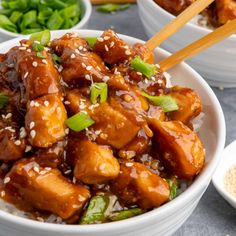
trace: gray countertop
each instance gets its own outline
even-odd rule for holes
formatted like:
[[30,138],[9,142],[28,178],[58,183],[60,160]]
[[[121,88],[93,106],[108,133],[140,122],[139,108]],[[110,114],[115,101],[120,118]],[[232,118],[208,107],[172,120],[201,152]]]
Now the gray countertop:
[[[216,191],[211,183],[194,212],[181,228],[173,236],[234,236],[236,235],[236,210],[231,207]],[[88,28],[91,29],[95,29],[104,30],[111,27],[115,29],[117,32],[139,38],[145,40],[147,39],[143,27],[139,18],[136,5],[132,5],[128,10],[114,14],[105,14],[96,12],[94,7]],[[223,108],[225,116],[227,128],[227,132],[226,143],[227,145],[236,139],[236,89],[224,89],[223,91],[216,88],[213,88]]]

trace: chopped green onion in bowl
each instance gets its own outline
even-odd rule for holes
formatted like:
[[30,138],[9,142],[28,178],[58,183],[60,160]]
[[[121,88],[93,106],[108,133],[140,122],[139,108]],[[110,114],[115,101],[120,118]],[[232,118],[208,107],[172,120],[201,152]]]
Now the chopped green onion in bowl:
[[81,2],[78,0],[20,0],[2,0],[1,5],[2,9],[0,9],[0,27],[8,31],[21,34],[29,34],[41,31],[45,29],[56,30],[63,29],[67,29],[72,27],[79,23],[82,17]]
[[148,78],[149,78],[155,74],[156,73],[156,69],[157,69],[155,65],[151,64],[149,64],[143,61],[139,56],[135,56],[135,57],[131,62],[131,67],[135,70],[141,73],[147,77]]
[[66,125],[72,130],[76,132],[79,132],[89,127],[94,124],[94,121],[85,113],[81,111],[66,120]]
[[108,3],[97,7],[96,10],[100,12],[109,13],[117,11],[120,11],[128,9],[130,6],[130,4],[118,4]]
[[163,110],[165,112],[170,112],[178,110],[179,108],[175,100],[170,96],[164,95],[156,96],[152,96],[144,92],[142,92],[141,95],[147,98],[153,105],[160,106]]

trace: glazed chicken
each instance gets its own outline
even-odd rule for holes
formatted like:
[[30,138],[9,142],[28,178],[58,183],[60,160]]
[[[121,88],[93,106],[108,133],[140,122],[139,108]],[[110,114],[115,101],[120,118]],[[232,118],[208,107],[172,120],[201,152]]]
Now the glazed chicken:
[[4,200],[13,204],[18,208],[31,214],[31,218],[45,222],[52,214],[61,218],[64,223],[72,223],[91,224],[115,221],[114,214],[121,217],[124,211],[134,216],[160,206],[174,198],[182,181],[193,181],[203,168],[205,152],[203,145],[197,134],[193,129],[192,120],[202,112],[202,101],[194,90],[177,86],[171,87],[158,65],[154,65],[154,54],[141,44],[127,45],[113,30],[106,30],[92,46],[86,39],[75,34],[69,33],[45,45],[31,39],[21,41],[19,46],[15,46],[6,53],[0,55],[0,110],[1,114],[0,123],[0,195]]
[[[236,4],[235,0],[215,0],[202,14],[207,16],[208,18],[209,23],[215,27],[221,26],[231,20],[235,19],[236,17]],[[154,0],[155,2],[169,12],[175,15],[179,14],[195,1],[196,0]]]

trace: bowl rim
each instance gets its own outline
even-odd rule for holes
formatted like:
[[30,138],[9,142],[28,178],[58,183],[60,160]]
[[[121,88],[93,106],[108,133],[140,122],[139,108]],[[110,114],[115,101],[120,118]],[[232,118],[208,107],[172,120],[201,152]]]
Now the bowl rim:
[[[117,230],[127,229],[136,225],[147,223],[151,221],[155,221],[156,217],[165,215],[169,213],[172,214],[173,209],[178,208],[178,205],[189,203],[189,200],[196,196],[200,197],[199,192],[205,190],[209,183],[215,169],[220,159],[220,155],[223,150],[225,144],[226,130],[224,114],[217,98],[213,91],[204,79],[193,69],[185,63],[181,62],[179,66],[193,75],[194,79],[198,81],[201,86],[205,88],[207,93],[211,99],[216,111],[218,115],[216,118],[217,125],[219,129],[218,132],[218,138],[214,157],[210,164],[206,165],[201,175],[198,176],[190,187],[173,200],[155,209],[141,215],[124,220],[115,222],[92,225],[66,225],[41,222],[25,218],[0,210],[0,223],[11,223],[13,229],[17,226],[26,228],[32,230],[39,230],[42,232],[49,232],[54,233],[58,232],[69,233],[77,233],[80,235],[84,233],[91,234],[100,233],[109,231],[113,232]],[[91,30],[59,30],[57,31],[51,31],[53,36],[55,34],[60,34],[68,32],[75,32],[81,35],[92,36],[97,36],[101,35],[103,31]],[[136,38],[120,34],[119,35],[122,39],[134,43],[144,43],[144,41]],[[15,45],[19,40],[30,36],[26,36],[18,38],[12,39],[0,44],[3,48],[10,44]],[[160,53],[166,57],[170,55],[170,53],[159,47],[156,52]]]
[[[82,4],[84,9],[84,14],[82,18],[77,24],[72,27],[68,29],[65,30],[68,30],[82,28],[89,20],[91,16],[92,12],[92,5],[90,1],[91,0],[77,0],[81,2],[79,3]],[[6,30],[2,28],[0,28],[0,34],[2,34],[6,35],[10,37],[17,38],[17,37],[26,36],[26,35],[18,33],[16,33]],[[1,4],[1,0],[0,0],[0,4]]]
[[[140,2],[144,2],[144,4],[146,4],[150,3],[150,4],[152,8],[156,8],[158,10],[163,14],[171,21],[175,19],[176,17],[172,14],[167,11],[152,0],[137,0],[138,4]],[[211,33],[213,30],[207,28],[202,26],[197,25],[191,22],[189,22],[183,27],[187,27],[192,28],[200,32],[200,33],[205,35]],[[236,41],[236,34],[235,34],[233,35],[224,40],[231,41]]]

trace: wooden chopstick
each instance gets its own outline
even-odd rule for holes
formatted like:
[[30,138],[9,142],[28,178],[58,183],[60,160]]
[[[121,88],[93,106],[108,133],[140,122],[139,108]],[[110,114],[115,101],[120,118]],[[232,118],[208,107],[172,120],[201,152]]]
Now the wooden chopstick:
[[95,5],[110,3],[136,3],[136,0],[91,0],[91,2],[94,6]]
[[176,32],[183,26],[191,19],[202,11],[215,0],[198,0],[192,4],[187,8],[177,17],[175,19],[165,26],[156,34],[150,39],[146,42],[146,46],[150,49],[148,50],[153,50],[157,47],[173,34]]
[[[211,33],[190,44],[184,48],[176,52],[167,58],[161,61],[159,64],[162,70],[165,71],[169,69],[183,61],[201,52],[211,46],[221,41],[234,33],[236,33],[236,19],[218,28]],[[219,57],[222,55],[218,55]]]

